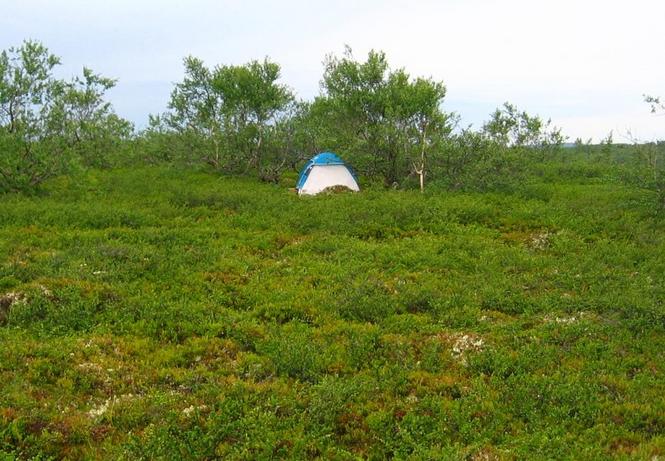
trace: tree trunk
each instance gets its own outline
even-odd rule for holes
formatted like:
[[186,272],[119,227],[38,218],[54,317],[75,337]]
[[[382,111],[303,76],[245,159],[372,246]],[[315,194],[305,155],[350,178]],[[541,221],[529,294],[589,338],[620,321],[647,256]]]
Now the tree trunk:
[[421,136],[421,144],[420,163],[419,168],[415,168],[416,173],[419,175],[420,185],[420,189],[421,193],[424,193],[424,186],[425,164],[425,140],[427,127],[427,123],[424,123],[422,127]]

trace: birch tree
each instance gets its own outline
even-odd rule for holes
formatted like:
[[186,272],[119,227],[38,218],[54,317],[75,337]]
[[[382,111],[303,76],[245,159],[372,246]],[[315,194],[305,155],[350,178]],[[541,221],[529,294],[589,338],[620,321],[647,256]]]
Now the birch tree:
[[386,185],[398,184],[411,174],[418,176],[422,191],[427,168],[427,158],[435,149],[438,140],[450,133],[450,117],[440,109],[446,93],[444,83],[424,78],[412,79],[404,69],[391,70],[383,52],[370,51],[365,62],[356,61],[348,46],[342,57],[329,56],[326,60],[324,76],[322,82],[323,94],[314,102],[328,118],[327,124],[337,135],[333,137],[364,174],[382,176]]
[[262,62],[252,61],[244,65],[222,65],[209,70],[200,59],[189,57],[185,59],[185,79],[177,84],[171,96],[169,107],[172,111],[167,117],[169,125],[183,133],[193,135],[193,139],[203,151],[202,159],[214,167],[239,172],[255,171],[260,177],[270,148],[269,142],[274,136],[276,127],[288,114],[288,110],[294,99],[291,90],[278,82],[280,75],[280,66],[266,59]]

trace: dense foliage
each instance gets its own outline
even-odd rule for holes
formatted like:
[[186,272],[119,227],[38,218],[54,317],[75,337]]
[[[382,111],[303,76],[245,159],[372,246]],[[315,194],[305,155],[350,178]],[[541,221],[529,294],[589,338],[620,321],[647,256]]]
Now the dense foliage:
[[91,166],[108,166],[108,160],[132,132],[131,124],[115,115],[109,103],[103,101],[104,92],[114,86],[115,81],[95,74],[90,69],[84,68],[82,77],[67,81],[55,78],[52,71],[61,61],[42,44],[27,40],[19,48],[11,48],[0,53],[0,192],[32,189],[50,177],[71,171],[74,165],[82,163]]
[[324,93],[314,101],[312,111],[318,115],[319,124],[328,128],[326,144],[334,147],[352,161],[360,172],[368,176],[381,176],[387,185],[398,183],[411,173],[424,177],[427,155],[440,151],[442,141],[451,131],[450,116],[441,111],[441,107],[446,91],[443,83],[420,78],[414,80],[402,69],[391,71],[384,53],[370,52],[366,62],[360,63],[354,59],[349,48],[342,59],[330,55],[326,61],[322,85]]
[[653,459],[665,453],[665,305],[665,229],[648,205],[649,193],[593,177],[529,185],[517,194],[387,191],[380,187],[362,192],[302,199],[281,187],[209,173],[156,167],[91,173],[75,182],[66,177],[48,183],[40,197],[6,196],[0,202],[0,451],[23,458],[116,459],[388,459]]
[[294,102],[294,97],[286,87],[277,83],[280,71],[279,65],[266,60],[262,63],[255,61],[243,66],[220,66],[210,70],[198,59],[189,56],[185,61],[185,79],[176,85],[169,104],[171,112],[163,116],[164,123],[178,133],[185,144],[175,148],[185,149],[184,156],[199,158],[216,168],[238,173],[257,172],[260,177],[264,177],[272,164],[282,161],[277,151],[282,148],[280,136],[289,117],[289,109]]
[[[208,67],[198,58],[186,57],[184,79],[175,85],[166,113],[151,116],[148,128],[136,134],[103,97],[116,82],[84,68],[81,76],[65,81],[54,75],[60,60],[39,43],[28,41],[0,56],[0,459],[509,459],[657,459],[665,454],[665,220],[665,143],[614,144],[611,133],[597,146],[579,139],[570,148],[552,123],[505,103],[478,129],[460,126],[459,117],[444,110],[445,85],[432,79],[413,78],[403,69],[391,69],[384,53],[371,51],[364,62],[350,52],[326,58],[320,96],[301,102],[280,79],[280,66],[269,60]],[[338,152],[359,171],[363,192],[300,197],[290,191],[304,160],[323,149]],[[660,98],[646,97],[655,111],[663,109]]]
[[[506,104],[507,112],[497,111],[490,123],[478,133],[469,129],[453,132],[459,117],[441,110],[446,92],[444,83],[424,78],[413,78],[403,69],[391,70],[384,53],[371,51],[364,62],[356,60],[348,46],[342,58],[331,55],[326,58],[321,94],[311,102],[296,102],[294,94],[278,81],[280,67],[268,60],[237,66],[219,66],[209,70],[201,60],[191,57],[185,59],[185,79],[175,86],[167,113],[151,118],[151,125],[143,134],[144,147],[157,159],[200,160],[226,172],[239,173],[256,172],[262,180],[277,181],[283,171],[296,166],[316,152],[332,150],[346,158],[363,177],[393,187],[406,186],[415,181],[424,190],[425,178],[458,187],[489,189],[497,183],[497,164],[509,171],[508,164],[517,165],[515,150],[526,149],[550,153],[560,147],[563,139],[558,130],[552,129],[538,117],[533,117]],[[503,177],[515,179],[514,171],[501,172]],[[491,183],[480,178],[494,178]]]
[[[325,60],[320,95],[312,101],[300,101],[280,79],[280,66],[267,58],[242,65],[206,66],[200,59],[190,56],[184,60],[184,80],[175,84],[166,113],[150,116],[147,128],[135,134],[130,123],[117,116],[103,95],[117,83],[84,67],[82,76],[67,81],[54,77],[54,70],[61,61],[38,42],[26,41],[20,46],[0,53],[0,191],[33,190],[48,178],[84,168],[166,163],[191,166],[206,165],[226,174],[250,175],[267,182],[278,182],[285,172],[294,172],[315,153],[327,150],[336,152],[352,164],[364,183],[380,182],[389,187],[425,189],[426,183],[438,189],[486,191],[513,190],[574,157],[578,169],[603,170],[605,175],[619,174],[625,183],[656,191],[655,208],[665,208],[665,164],[662,145],[636,142],[630,161],[618,160],[611,133],[598,147],[576,139],[574,149],[564,148],[565,137],[550,121],[531,115],[508,103],[497,109],[480,129],[462,126],[458,115],[443,111],[446,85],[430,78],[412,77],[403,69],[391,69],[384,53],[371,50],[364,61],[356,59],[348,46],[342,56],[329,55]],[[644,96],[654,112],[663,109],[659,97]],[[581,167],[578,161],[580,152],[587,154]]]

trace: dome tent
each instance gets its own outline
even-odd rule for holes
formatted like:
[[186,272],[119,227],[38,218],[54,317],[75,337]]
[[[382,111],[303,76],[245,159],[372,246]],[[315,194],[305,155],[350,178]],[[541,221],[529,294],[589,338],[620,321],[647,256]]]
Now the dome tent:
[[314,195],[329,187],[338,186],[348,187],[352,191],[360,191],[355,174],[351,168],[340,158],[335,153],[325,152],[316,155],[306,163],[301,172],[296,187],[299,195]]

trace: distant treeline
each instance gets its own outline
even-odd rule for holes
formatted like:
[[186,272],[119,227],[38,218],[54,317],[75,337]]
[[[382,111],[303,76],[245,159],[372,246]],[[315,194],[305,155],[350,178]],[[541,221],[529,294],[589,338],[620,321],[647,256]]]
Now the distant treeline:
[[[61,62],[42,43],[28,41],[0,53],[0,192],[31,190],[50,177],[89,167],[107,168],[141,162],[170,162],[183,165],[207,165],[226,174],[253,175],[263,181],[277,182],[285,171],[294,171],[316,152],[332,150],[351,162],[364,181],[382,183],[389,187],[421,187],[428,183],[440,188],[490,190],[515,187],[531,176],[570,175],[619,178],[658,191],[661,206],[665,201],[663,146],[657,143],[633,145],[629,148],[613,146],[611,133],[599,146],[577,139],[573,149],[564,148],[565,136],[549,121],[525,112],[508,103],[495,110],[481,128],[462,127],[458,116],[441,108],[447,92],[444,83],[430,78],[413,78],[403,69],[391,69],[383,52],[371,51],[364,61],[356,59],[348,46],[342,56],[327,55],[324,65],[320,95],[310,101],[299,100],[290,88],[280,82],[280,65],[267,59],[240,65],[207,66],[198,57],[184,58],[185,78],[174,86],[166,113],[150,116],[148,128],[137,132],[129,121],[117,116],[104,94],[117,83],[84,67],[82,75],[67,81],[55,78],[52,70]],[[646,98],[653,108],[661,109],[658,98]]]

